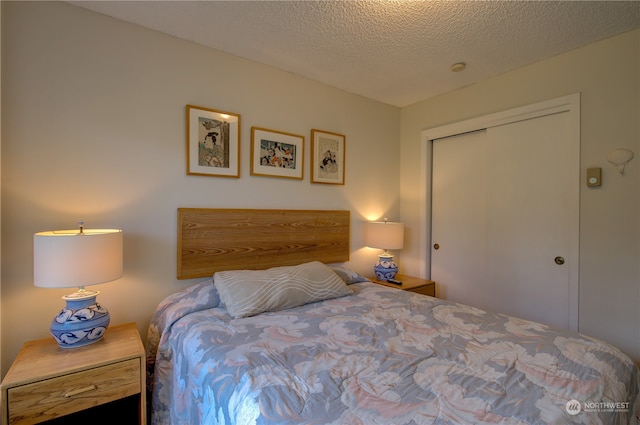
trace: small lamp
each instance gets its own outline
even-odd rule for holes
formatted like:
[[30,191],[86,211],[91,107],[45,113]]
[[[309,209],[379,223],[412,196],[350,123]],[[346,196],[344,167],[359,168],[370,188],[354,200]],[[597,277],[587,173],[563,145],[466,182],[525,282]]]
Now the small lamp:
[[379,260],[374,267],[375,277],[380,280],[385,280],[394,279],[398,270],[397,264],[393,260],[393,255],[387,250],[392,249],[399,249],[403,248],[404,238],[404,226],[402,223],[390,222],[385,218],[384,222],[369,222],[366,226],[366,233],[365,237],[367,246],[375,248],[380,248],[385,251],[378,256]]
[[609,153],[607,158],[609,163],[617,167],[620,175],[624,175],[625,167],[634,157],[634,153],[630,149],[618,148]]
[[52,321],[50,331],[60,347],[71,348],[83,346],[96,342],[102,338],[108,326],[110,319],[108,311],[95,301],[99,291],[87,291],[83,287],[106,282],[121,278],[123,271],[123,230],[113,229],[83,229],[81,221],[79,230],[64,230],[40,232],[34,235],[34,286],[50,288],[69,287],[78,287],[77,292],[61,297],[66,301],[66,305]]

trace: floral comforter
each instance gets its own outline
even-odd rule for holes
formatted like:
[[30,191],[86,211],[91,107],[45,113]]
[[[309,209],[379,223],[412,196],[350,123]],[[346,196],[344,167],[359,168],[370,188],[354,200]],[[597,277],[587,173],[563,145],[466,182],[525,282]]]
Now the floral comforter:
[[251,424],[560,424],[634,424],[639,392],[639,371],[632,361],[615,347],[582,335],[462,305],[365,282],[352,285],[353,295],[242,319],[232,319],[223,308],[211,279],[169,296],[159,306],[150,326],[147,350],[153,424],[191,425],[204,424],[238,425]]

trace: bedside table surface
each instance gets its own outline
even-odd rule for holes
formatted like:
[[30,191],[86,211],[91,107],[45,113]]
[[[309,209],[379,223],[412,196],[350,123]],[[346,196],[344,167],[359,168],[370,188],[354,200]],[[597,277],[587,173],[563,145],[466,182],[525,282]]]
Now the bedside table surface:
[[77,348],[60,348],[52,337],[26,342],[7,373],[1,385],[2,389],[5,389],[71,373],[120,361],[135,358],[144,358],[145,354],[135,323],[112,326],[108,328],[101,341],[85,346]]
[[372,279],[373,282],[379,284],[390,287],[409,291],[410,290],[422,287],[427,286],[435,285],[435,282],[430,280],[419,278],[399,274],[396,276],[396,280],[402,281],[402,285],[398,285],[375,279]]

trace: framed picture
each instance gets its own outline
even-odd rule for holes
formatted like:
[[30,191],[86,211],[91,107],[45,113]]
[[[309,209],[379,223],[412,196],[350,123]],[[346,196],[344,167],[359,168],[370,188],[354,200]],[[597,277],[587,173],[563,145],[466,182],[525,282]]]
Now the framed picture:
[[313,129],[311,131],[311,165],[312,169],[311,178],[312,183],[334,184],[341,185],[345,185],[345,136],[340,134]]
[[304,149],[304,136],[256,127],[252,127],[251,146],[251,175],[256,175],[278,177],[297,179],[303,179],[304,171],[303,153]]
[[187,129],[186,133],[187,149],[187,175],[195,175],[229,177],[239,178],[240,115],[192,105],[186,105],[186,115]]

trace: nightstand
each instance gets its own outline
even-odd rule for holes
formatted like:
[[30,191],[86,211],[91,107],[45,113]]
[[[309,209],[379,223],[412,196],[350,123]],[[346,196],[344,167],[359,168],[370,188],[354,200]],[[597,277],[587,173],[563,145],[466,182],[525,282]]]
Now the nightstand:
[[435,297],[435,282],[433,281],[414,277],[398,274],[395,279],[401,281],[403,285],[398,285],[375,279],[371,279],[375,283],[394,288],[417,293],[430,296]]
[[[2,422],[8,425],[33,424],[58,419],[65,423],[79,423],[89,415],[100,418],[101,422],[146,424],[145,351],[135,323],[109,327],[101,341],[79,348],[60,348],[52,337],[25,343],[0,385],[2,400]],[[108,420],[111,414],[113,421]]]

